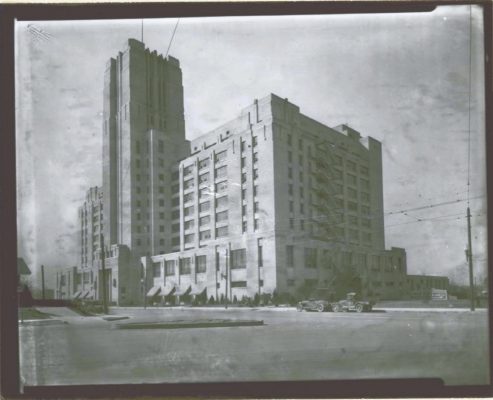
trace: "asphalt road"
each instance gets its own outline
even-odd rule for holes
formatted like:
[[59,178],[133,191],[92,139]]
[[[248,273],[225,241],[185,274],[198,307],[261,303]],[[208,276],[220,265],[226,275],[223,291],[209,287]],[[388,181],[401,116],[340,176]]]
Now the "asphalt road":
[[284,310],[221,309],[213,310],[189,309],[161,309],[141,310],[121,309],[111,313],[129,316],[128,322],[164,321],[202,318],[245,319],[262,319],[264,326],[165,330],[157,329],[119,330],[114,326],[125,321],[105,321],[101,318],[61,315],[56,322],[36,324],[28,322],[20,326],[21,360],[21,374],[25,385],[193,382],[328,379],[400,378],[439,377],[448,385],[487,384],[489,377],[488,357],[489,351],[487,314],[484,310],[473,313],[466,311],[457,312],[395,311],[364,313],[313,313]]

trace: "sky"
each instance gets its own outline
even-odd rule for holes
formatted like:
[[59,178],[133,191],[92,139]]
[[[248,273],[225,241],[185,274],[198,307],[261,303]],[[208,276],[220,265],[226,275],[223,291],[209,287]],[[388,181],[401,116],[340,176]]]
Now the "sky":
[[[404,247],[407,252],[408,274],[448,275],[454,282],[467,283],[468,270],[464,251],[467,245],[467,221],[465,217],[469,187],[475,272],[479,281],[486,275],[486,213],[483,43],[482,14],[478,8],[466,6],[443,6],[430,13],[292,16],[272,17],[180,18],[169,54],[179,59],[183,74],[186,135],[190,140],[234,118],[255,99],[274,93],[298,105],[301,112],[329,126],[346,123],[364,135],[382,141],[386,247]],[[18,252],[36,274],[43,263],[49,272],[78,263],[78,208],[84,201],[86,190],[102,183],[102,120],[103,80],[106,61],[125,48],[127,38],[141,39],[141,20],[107,20],[103,21],[51,21],[17,22],[16,27],[16,76]],[[143,31],[145,46],[165,55],[177,19],[146,19]]]

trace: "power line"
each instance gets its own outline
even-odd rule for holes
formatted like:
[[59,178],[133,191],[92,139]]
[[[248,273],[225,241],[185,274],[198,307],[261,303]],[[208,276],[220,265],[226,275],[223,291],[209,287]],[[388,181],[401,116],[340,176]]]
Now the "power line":
[[168,56],[170,48],[171,48],[172,42],[174,38],[176,32],[180,19],[181,18],[178,18],[172,34],[168,47],[166,52],[165,59]]

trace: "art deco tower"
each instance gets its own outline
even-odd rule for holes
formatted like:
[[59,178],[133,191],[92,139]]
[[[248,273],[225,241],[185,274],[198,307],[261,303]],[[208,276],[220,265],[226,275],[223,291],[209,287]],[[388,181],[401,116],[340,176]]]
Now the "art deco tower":
[[170,211],[172,174],[178,160],[189,154],[189,144],[185,138],[182,75],[178,60],[170,56],[166,58],[145,48],[144,44],[134,39],[129,39],[125,49],[107,63],[105,74],[104,92],[103,179],[104,234],[105,246],[120,244],[128,246],[136,258],[143,255],[168,252],[171,246],[170,240],[171,218]]

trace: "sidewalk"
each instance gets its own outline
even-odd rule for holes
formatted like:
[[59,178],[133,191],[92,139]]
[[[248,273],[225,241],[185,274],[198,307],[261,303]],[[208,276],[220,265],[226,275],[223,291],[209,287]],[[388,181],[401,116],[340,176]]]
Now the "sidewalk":
[[[227,306],[229,308],[213,306],[215,307],[205,306],[201,307],[183,306],[152,306],[145,309],[147,311],[181,310],[184,311],[220,311],[224,312],[247,311],[261,311],[284,312],[297,312],[296,307],[286,306],[246,307]],[[398,307],[380,307],[376,306],[373,311],[396,312],[471,312],[469,308],[440,308],[432,307],[428,308]],[[110,315],[114,312],[119,314],[119,311],[131,311],[144,310],[144,307],[110,307],[109,311]],[[481,309],[477,309],[473,312],[486,312],[487,308],[482,308]]]

